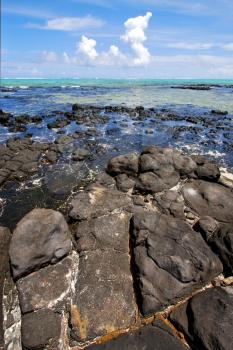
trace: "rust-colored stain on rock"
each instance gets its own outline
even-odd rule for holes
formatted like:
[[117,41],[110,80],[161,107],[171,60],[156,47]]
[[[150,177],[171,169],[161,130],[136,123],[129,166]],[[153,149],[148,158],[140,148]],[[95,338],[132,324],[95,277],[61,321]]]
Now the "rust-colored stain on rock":
[[82,319],[81,314],[77,306],[78,305],[71,305],[71,322],[73,327],[78,329],[79,331],[79,335],[81,339],[81,340],[85,340],[87,338],[87,334],[88,330],[87,331],[88,323],[86,319]]

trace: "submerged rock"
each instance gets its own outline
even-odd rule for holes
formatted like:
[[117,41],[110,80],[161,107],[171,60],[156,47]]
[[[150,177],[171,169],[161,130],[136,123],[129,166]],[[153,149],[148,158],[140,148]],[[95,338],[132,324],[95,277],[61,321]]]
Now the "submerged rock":
[[9,251],[12,269],[14,278],[18,278],[31,272],[47,264],[56,262],[68,254],[71,248],[71,241],[69,237],[69,231],[68,226],[62,214],[56,211],[49,209],[34,209],[29,213],[18,223],[16,228],[13,233]]
[[85,149],[79,149],[81,148],[77,149],[73,152],[72,156],[72,160],[75,161],[81,161],[85,159],[90,158],[91,155],[89,151]]

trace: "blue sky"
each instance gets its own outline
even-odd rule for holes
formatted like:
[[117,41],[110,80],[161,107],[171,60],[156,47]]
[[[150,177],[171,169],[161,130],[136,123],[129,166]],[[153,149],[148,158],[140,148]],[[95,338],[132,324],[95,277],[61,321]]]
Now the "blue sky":
[[26,0],[2,0],[2,61],[1,68],[3,77],[68,77],[151,78],[233,78],[233,0],[143,0],[139,1],[131,0],[42,0],[38,1]]

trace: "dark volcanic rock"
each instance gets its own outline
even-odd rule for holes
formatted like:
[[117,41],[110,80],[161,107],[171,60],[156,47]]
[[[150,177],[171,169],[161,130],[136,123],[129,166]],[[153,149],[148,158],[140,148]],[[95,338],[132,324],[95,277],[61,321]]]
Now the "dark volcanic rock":
[[46,157],[49,162],[53,164],[57,162],[58,157],[56,152],[51,150],[52,151],[49,151],[46,153]]
[[70,303],[70,296],[73,282],[74,284],[78,270],[78,261],[79,261],[77,253],[73,252],[73,254],[65,258],[61,261],[54,265],[50,265],[30,274],[30,275],[24,277],[17,281],[17,287],[19,294],[19,298],[21,310],[22,313],[26,313],[45,308],[51,308],[60,310],[66,306],[68,307]]
[[123,192],[127,192],[131,189],[133,189],[135,184],[135,180],[134,180],[130,178],[125,174],[118,174],[120,175],[116,176],[116,182],[118,190],[122,191]]
[[4,340],[3,319],[4,319],[3,312],[3,293],[5,274],[9,270],[9,266],[8,259],[9,261],[8,252],[11,236],[10,230],[5,227],[0,227],[0,347],[4,348]]
[[198,223],[195,225],[195,229],[200,231],[206,241],[220,258],[224,266],[225,273],[232,275],[233,273],[233,224],[225,224],[219,223],[211,217],[205,216],[207,217],[201,217]]
[[221,222],[229,223],[233,223],[233,193],[231,189],[218,184],[200,180],[194,180],[186,183],[183,188],[182,191],[186,204],[195,211],[198,215],[203,216],[209,216]]
[[34,142],[29,138],[25,138],[23,139],[9,139],[5,146],[1,145],[0,146],[0,185],[7,181],[14,180],[21,181],[27,178],[32,174],[36,173],[40,165],[42,164],[44,152],[52,146],[48,144],[42,144]]
[[16,116],[15,119],[16,123],[22,124],[26,124],[30,122],[30,116],[26,114],[21,114],[23,115]]
[[71,241],[69,237],[69,231],[68,226],[62,214],[53,210],[47,209],[34,209],[23,218],[18,224],[13,234],[10,246],[10,256],[12,269],[14,278],[18,278],[43,266],[50,263],[54,263],[69,253],[71,246]]
[[78,178],[76,174],[72,172],[71,171],[69,167],[62,168],[56,168],[52,171],[47,173],[44,178],[44,183],[49,193],[54,196],[61,197],[68,195],[72,190],[78,183]]
[[167,305],[175,302],[186,295],[209,281],[222,272],[222,264],[212,252],[201,236],[201,235],[192,230],[190,226],[183,220],[171,218],[171,216],[161,215],[155,212],[143,211],[134,215],[133,224],[134,250],[135,263],[137,268],[137,283],[140,290],[141,298],[141,310],[144,315],[150,314],[160,310]]
[[69,124],[71,124],[69,123],[71,122],[66,119],[60,119],[56,120],[52,122],[47,124],[47,127],[50,129],[55,129],[62,128],[68,125]]
[[202,233],[202,235],[207,242],[211,239],[214,234],[219,230],[219,223],[214,219],[208,216],[203,216],[203,218],[202,216],[196,225],[195,224],[195,229],[196,229]]
[[176,89],[182,89],[187,90],[185,89],[192,90],[203,91],[207,91],[211,90],[211,87],[206,85],[185,85],[183,86],[171,86],[171,88]]
[[9,113],[5,112],[4,111],[0,109],[0,124],[4,126],[7,126],[9,124],[10,120],[10,118],[13,116]]
[[116,184],[115,179],[106,173],[104,172],[99,174],[98,175],[95,180],[94,186],[102,186],[111,189],[116,189]]
[[119,252],[123,252],[127,253],[129,249],[129,218],[130,220],[129,214],[124,213],[118,214],[111,214],[86,221],[80,222],[77,227],[76,234],[75,234],[77,241],[77,247],[79,252],[86,251],[90,251],[100,249],[113,249]]
[[227,111],[215,110],[211,110],[212,115],[213,114],[222,115],[226,115],[229,113]]
[[150,350],[183,350],[188,349],[180,340],[170,328],[161,320],[156,320],[153,325],[149,325],[142,328],[134,332],[130,332],[108,342],[104,344],[94,345],[87,347],[87,350]]
[[114,190],[110,190],[101,186],[96,186],[91,188],[88,192],[81,192],[75,196],[71,203],[71,210],[68,215],[73,219],[78,220],[84,220],[97,217],[103,215],[108,214],[116,209],[120,209],[129,207],[132,203],[131,198],[119,191]]
[[75,289],[76,290],[71,311],[71,335],[74,340],[84,342],[90,339],[107,334],[135,323],[137,308],[134,300],[133,283],[130,268],[129,241],[129,226],[130,214],[123,212],[119,213],[106,215],[88,221],[84,221],[78,224],[76,233],[77,247],[80,257],[79,272]]
[[115,157],[110,160],[109,161],[107,165],[107,170],[109,174],[113,175],[117,175],[122,173],[136,175],[138,171],[138,157],[139,156],[134,153],[129,153],[131,154],[122,155]]
[[165,189],[169,189],[176,185],[179,181],[181,177],[193,176],[195,170],[197,166],[195,162],[189,157],[183,155],[177,151],[169,148],[161,148],[153,146],[148,146],[142,153],[139,160],[139,168],[140,174],[138,178],[138,182],[136,188],[141,191],[154,193],[162,191]]
[[[144,192],[154,193],[164,191],[162,190],[171,188],[177,184],[180,178],[178,174],[170,169],[166,168],[167,169],[164,168],[159,170],[159,176],[156,174],[152,172],[141,173],[136,184],[136,187],[139,191]],[[162,173],[163,171],[163,175],[162,177]]]
[[31,123],[40,124],[43,120],[44,119],[40,116],[32,116],[31,119]]
[[184,200],[182,196],[178,193],[175,191],[170,191],[172,190],[168,191],[167,191],[160,196],[161,197],[156,198],[156,203],[159,208],[161,212],[167,215],[171,215],[177,218],[185,219],[184,210]]
[[72,137],[68,135],[63,135],[65,136],[60,136],[56,141],[55,139],[55,143],[61,145],[65,144],[69,144],[73,142],[73,138]]
[[199,165],[196,170],[196,175],[197,173],[198,178],[209,181],[218,181],[220,177],[220,171],[218,167],[215,163],[207,162],[206,161],[203,165]]
[[[140,167],[142,172],[151,171],[155,172],[159,169],[167,166],[171,166],[181,175],[191,175],[196,168],[196,164],[191,157],[182,154],[178,151],[174,149],[168,148],[162,148],[154,146],[148,146],[142,153],[140,161]],[[147,155],[146,159],[143,155]]]
[[72,156],[72,160],[75,161],[81,161],[85,159],[90,158],[91,155],[89,151],[88,150],[79,148],[80,149],[76,149],[73,153]]
[[233,304],[233,286],[223,288],[223,287],[212,288],[196,295],[187,303],[183,305],[181,311],[179,307],[170,315],[170,319],[179,329],[185,333],[187,337],[194,346],[195,349],[208,350],[231,350],[233,347],[233,338],[232,334],[233,324],[233,316],[232,312]]
[[39,310],[39,311],[23,315],[22,320],[22,340],[23,346],[27,349],[33,350],[40,349],[59,349],[58,344],[61,333],[61,315],[50,310]]

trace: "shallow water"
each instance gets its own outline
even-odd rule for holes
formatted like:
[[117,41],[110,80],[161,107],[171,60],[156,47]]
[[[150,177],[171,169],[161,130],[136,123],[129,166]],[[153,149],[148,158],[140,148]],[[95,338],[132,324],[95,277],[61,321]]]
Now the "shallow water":
[[[82,103],[100,105],[119,105],[153,107],[159,113],[152,117],[148,116],[142,120],[134,120],[126,113],[106,113],[110,120],[105,124],[96,124],[100,135],[88,137],[84,140],[80,139],[75,140],[73,147],[88,147],[94,154],[97,148],[102,148],[103,152],[98,153],[93,161],[85,162],[88,169],[88,173],[79,172],[72,163],[70,154],[60,159],[61,172],[68,174],[80,174],[80,180],[90,180],[94,174],[102,169],[110,157],[132,151],[140,151],[147,145],[171,146],[190,154],[204,154],[211,158],[217,159],[221,164],[231,170],[233,169],[233,87],[233,81],[201,81],[121,80],[78,80],[74,79],[64,80],[7,80],[2,80],[2,90],[0,98],[0,108],[15,115],[24,114],[43,116],[42,124],[27,124],[27,133],[32,133],[34,140],[43,142],[53,141],[58,137],[57,130],[51,130],[47,128],[47,123],[63,117],[57,113],[51,115],[51,111],[71,111],[73,103]],[[57,208],[66,210],[64,203],[69,203],[69,195],[65,198],[56,198],[48,192],[44,182],[45,173],[36,175],[29,181],[21,185],[10,184],[0,190],[0,222],[6,226],[13,227],[22,216],[35,206]],[[177,85],[198,84],[218,84],[207,91],[175,89],[170,87]],[[86,130],[89,126],[72,122],[62,129],[67,134],[71,134],[78,130]],[[5,142],[8,138],[25,135],[25,133],[10,133],[7,128],[0,126],[0,143]],[[163,118],[163,109],[167,109],[172,113],[177,113],[175,118]],[[217,109],[228,112],[227,116],[210,114],[212,109]],[[189,116],[194,119],[187,121]]]
[[[2,86],[9,88],[10,92],[3,92],[1,104],[3,109],[16,113],[43,113],[49,110],[59,108],[67,108],[74,103],[92,103],[102,105],[110,104],[115,105],[125,104],[129,106],[143,105],[145,107],[160,107],[179,108],[191,106],[198,108],[223,109],[233,114],[233,97],[232,99],[233,88],[226,88],[225,85],[233,85],[233,80],[224,81],[214,80],[207,81],[199,80],[138,80],[67,80],[45,80],[41,79],[35,80],[14,80],[2,79]],[[222,87],[214,87],[208,91],[184,90],[171,88],[171,86],[188,85],[194,83],[198,84],[202,83],[222,85]]]

